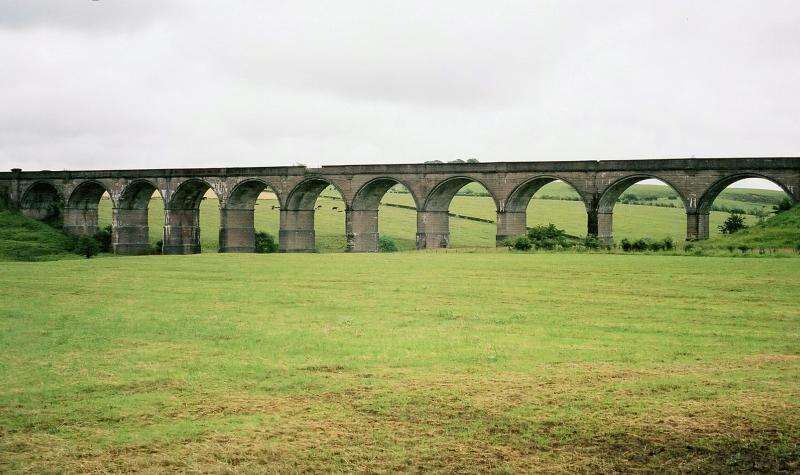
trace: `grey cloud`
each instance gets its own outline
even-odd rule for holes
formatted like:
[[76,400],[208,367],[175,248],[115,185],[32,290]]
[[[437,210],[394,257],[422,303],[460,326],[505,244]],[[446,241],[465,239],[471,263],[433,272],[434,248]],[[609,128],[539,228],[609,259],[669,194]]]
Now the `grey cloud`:
[[66,28],[80,30],[91,30],[103,32],[124,31],[139,28],[158,18],[174,14],[178,4],[170,0],[0,0],[0,27],[18,29],[41,27],[52,28]]

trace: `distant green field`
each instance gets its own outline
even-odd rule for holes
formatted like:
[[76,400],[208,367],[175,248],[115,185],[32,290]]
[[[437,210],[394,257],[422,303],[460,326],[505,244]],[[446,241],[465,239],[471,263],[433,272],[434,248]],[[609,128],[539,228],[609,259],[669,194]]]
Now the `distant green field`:
[[397,253],[387,254],[149,256],[32,263],[3,262],[0,282],[0,472],[5,473],[309,473],[354,472],[521,473],[653,473],[797,472],[800,468],[800,276],[795,259],[758,259],[629,255],[480,253],[476,254]]
[[[615,208],[614,221],[615,239],[647,237],[657,238],[672,237],[676,242],[685,239],[686,218],[683,208],[665,208],[617,203]],[[528,207],[528,226],[553,223],[573,235],[582,236],[586,234],[586,213],[583,204],[577,201],[533,199]],[[316,213],[317,248],[322,252],[339,252],[345,249],[345,220],[341,202],[322,196],[317,203],[322,206]],[[396,239],[401,250],[415,249],[416,215],[414,210],[381,206],[379,226],[381,234]],[[494,247],[495,242],[496,225],[455,218],[451,218],[451,246],[457,248]],[[208,198],[201,204],[201,244],[204,252],[216,252],[218,248],[219,213],[217,199]],[[495,220],[496,212],[491,198],[479,196],[455,196],[449,211],[457,214]],[[276,200],[259,200],[256,212],[256,228],[277,236],[279,228],[279,212]],[[150,206],[151,242],[161,240],[163,221],[163,203],[158,199],[153,199]],[[413,200],[409,194],[387,193],[382,202],[413,206]],[[539,194],[553,196],[571,189],[564,184],[555,183],[545,186]],[[110,224],[111,216],[110,201],[102,200],[100,213],[102,226]],[[726,219],[727,213],[711,212],[711,234],[716,236],[718,226]],[[634,186],[655,188],[663,192],[665,187],[642,185]],[[754,216],[745,216],[750,225],[757,220]],[[335,194],[326,190],[326,196]]]

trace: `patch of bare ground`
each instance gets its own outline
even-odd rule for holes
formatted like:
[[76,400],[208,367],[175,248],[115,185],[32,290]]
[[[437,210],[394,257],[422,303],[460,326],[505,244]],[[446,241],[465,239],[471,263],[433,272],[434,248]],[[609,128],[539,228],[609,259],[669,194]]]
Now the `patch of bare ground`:
[[225,431],[209,430],[192,437],[166,442],[97,445],[41,433],[0,433],[1,470],[22,472],[113,473],[133,472],[152,473],[308,473],[331,472],[390,473],[398,472],[489,473],[639,472],[644,473],[687,472],[719,473],[756,472],[792,473],[800,470],[800,401],[775,397],[771,392],[739,391],[722,400],[661,402],[638,400],[624,402],[641,405],[641,410],[626,414],[600,402],[609,381],[634,380],[642,375],[602,365],[574,378],[505,374],[487,378],[457,375],[421,380],[390,380],[383,386],[354,386],[346,391],[287,395],[211,394],[163,414],[170,421],[199,421],[228,416],[255,416],[257,423]]

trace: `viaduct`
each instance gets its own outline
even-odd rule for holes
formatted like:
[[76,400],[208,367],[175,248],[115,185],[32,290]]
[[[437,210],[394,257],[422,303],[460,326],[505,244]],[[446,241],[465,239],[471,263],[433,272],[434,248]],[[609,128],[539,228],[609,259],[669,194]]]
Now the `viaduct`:
[[456,192],[467,183],[477,182],[484,186],[496,204],[497,243],[526,232],[526,210],[533,195],[544,185],[558,179],[574,187],[585,205],[588,232],[607,244],[613,240],[613,214],[615,202],[629,186],[644,179],[658,179],[672,187],[681,199],[686,213],[686,240],[697,240],[709,237],[709,212],[714,199],[727,185],[744,178],[764,178],[780,186],[794,202],[800,201],[800,157],[586,161],[327,166],[321,168],[285,167],[73,171],[13,171],[0,173],[0,198],[29,217],[46,219],[63,208],[64,231],[74,234],[93,234],[98,229],[98,207],[102,194],[109,193],[113,206],[113,251],[121,255],[149,254],[148,203],[156,191],[164,200],[163,254],[189,254],[199,252],[199,204],[209,188],[218,196],[221,216],[219,234],[220,252],[254,252],[254,206],[261,191],[272,189],[280,203],[279,247],[282,252],[307,252],[315,249],[314,202],[327,186],[334,186],[343,196],[346,219],[347,250],[354,252],[377,251],[379,202],[385,193],[397,183],[407,187],[417,208],[417,249],[449,247],[448,207]]

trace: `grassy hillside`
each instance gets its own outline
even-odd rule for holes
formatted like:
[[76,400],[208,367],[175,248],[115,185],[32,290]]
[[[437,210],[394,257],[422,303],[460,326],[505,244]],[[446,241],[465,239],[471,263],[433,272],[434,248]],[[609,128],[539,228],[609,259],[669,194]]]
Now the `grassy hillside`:
[[800,466],[800,311],[797,301],[800,278],[795,260],[558,254],[447,254],[403,253],[388,255],[239,255],[157,256],[34,263],[4,263],[0,275],[0,473],[177,472],[210,473],[382,472],[491,473],[657,473],[798,472]]
[[742,230],[731,235],[719,235],[714,238],[698,244],[704,248],[719,249],[725,249],[745,247],[753,249],[764,248],[789,248],[800,249],[800,206],[796,206],[792,209],[770,217],[761,224],[756,224],[747,229]]
[[33,261],[58,259],[68,256],[64,250],[67,238],[62,232],[38,221],[27,218],[20,214],[7,211],[0,211],[0,260],[18,260]]

